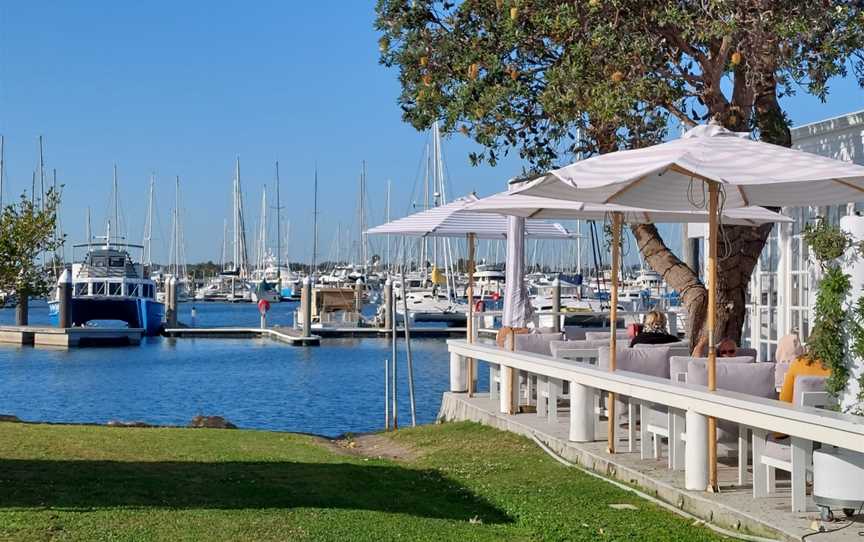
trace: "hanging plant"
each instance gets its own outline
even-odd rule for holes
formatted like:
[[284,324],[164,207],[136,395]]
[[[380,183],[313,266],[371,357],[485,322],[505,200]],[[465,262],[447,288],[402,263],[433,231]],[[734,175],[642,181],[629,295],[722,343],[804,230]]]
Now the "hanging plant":
[[831,224],[821,216],[814,224],[807,224],[804,229],[803,234],[804,241],[807,243],[814,255],[821,264],[827,264],[841,257],[852,242],[848,235],[837,226]]
[[[847,333],[852,340],[850,348],[852,353],[864,352],[864,328],[859,327],[860,318],[864,313],[857,315],[855,308],[847,311],[846,300],[852,288],[850,277],[842,271],[838,260],[852,244],[850,236],[839,228],[820,218],[813,224],[805,226],[802,236],[825,274],[818,283],[816,301],[814,308],[814,325],[807,342],[807,354],[812,360],[817,360],[831,372],[826,382],[826,389],[832,397],[837,398],[847,386],[850,372],[846,362],[847,351],[846,346]],[[864,305],[856,309],[864,310]]]

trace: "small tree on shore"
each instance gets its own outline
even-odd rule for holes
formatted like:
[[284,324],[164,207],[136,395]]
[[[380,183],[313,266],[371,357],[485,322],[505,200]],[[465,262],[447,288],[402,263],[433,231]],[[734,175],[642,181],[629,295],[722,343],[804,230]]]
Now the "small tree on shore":
[[57,214],[60,201],[60,193],[52,189],[46,193],[43,201],[35,201],[23,195],[18,201],[3,208],[0,212],[0,289],[17,297],[16,325],[28,325],[28,302],[31,297],[47,296],[54,285],[46,269],[39,261],[41,255],[47,253],[53,254],[64,242],[64,237],[56,235]]

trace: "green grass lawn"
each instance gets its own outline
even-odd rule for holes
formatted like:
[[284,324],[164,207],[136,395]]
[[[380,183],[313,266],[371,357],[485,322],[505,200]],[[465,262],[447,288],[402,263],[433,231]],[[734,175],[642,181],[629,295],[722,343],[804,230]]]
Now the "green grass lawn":
[[[391,437],[396,445],[414,451],[410,459],[388,461],[347,454],[310,436],[268,432],[194,429],[142,429],[0,423],[0,539],[10,540],[418,540],[716,540],[719,536],[600,480],[558,464],[525,438],[467,422],[402,430]],[[608,504],[632,503],[637,510],[614,510]]]

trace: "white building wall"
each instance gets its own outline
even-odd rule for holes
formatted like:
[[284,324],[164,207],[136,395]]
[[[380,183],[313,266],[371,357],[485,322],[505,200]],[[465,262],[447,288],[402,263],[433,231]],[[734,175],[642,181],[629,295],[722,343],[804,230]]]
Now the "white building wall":
[[[816,283],[818,268],[810,257],[806,245],[801,237],[804,225],[820,216],[838,224],[840,217],[864,209],[862,204],[854,205],[838,201],[834,207],[784,208],[784,213],[795,218],[795,223],[775,226],[770,239],[763,252],[751,281],[748,309],[749,320],[745,324],[743,341],[759,351],[761,360],[772,360],[778,339],[789,332],[797,332],[804,343],[809,335],[815,294],[811,286]],[[791,129],[794,148],[864,165],[864,111],[860,111]]]

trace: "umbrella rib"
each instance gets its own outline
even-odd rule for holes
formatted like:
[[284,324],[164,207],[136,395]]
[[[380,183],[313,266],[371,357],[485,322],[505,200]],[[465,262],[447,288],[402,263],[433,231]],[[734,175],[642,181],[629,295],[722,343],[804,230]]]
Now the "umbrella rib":
[[744,191],[744,188],[738,184],[737,188],[740,195],[745,205],[746,206],[750,206],[749,199]]
[[543,211],[543,209],[539,208],[538,209],[530,213],[527,218],[530,219],[532,219]]
[[608,204],[612,202],[612,200],[618,197],[625,192],[638,184],[646,179],[649,175],[645,175],[626,185],[614,193],[608,198],[603,203]]
[[850,182],[839,179],[833,179],[831,180],[849,188],[862,192],[864,192],[864,188],[862,188]]

